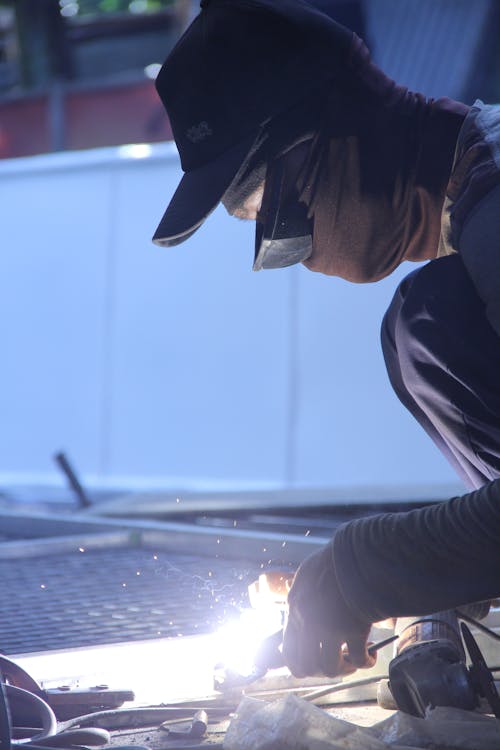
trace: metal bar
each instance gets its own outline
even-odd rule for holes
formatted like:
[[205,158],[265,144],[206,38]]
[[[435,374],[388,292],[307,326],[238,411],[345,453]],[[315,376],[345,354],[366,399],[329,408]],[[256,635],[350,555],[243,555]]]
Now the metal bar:
[[96,549],[127,546],[131,544],[131,534],[125,531],[117,531],[115,532],[89,535],[85,534],[42,538],[44,539],[14,540],[0,543],[0,560],[18,558],[53,555],[78,550],[86,551]]
[[94,511],[102,515],[139,516],[160,516],[218,512],[226,514],[236,511],[242,512],[250,510],[259,511],[285,509],[291,513],[297,509],[317,509],[359,506],[358,511],[365,507],[375,507],[379,509],[400,505],[408,508],[445,499],[457,494],[457,488],[430,486],[426,488],[419,488],[413,493],[410,487],[371,487],[322,488],[295,488],[276,490],[201,492],[158,492],[152,491],[128,493],[101,503]]
[[17,514],[6,511],[0,511],[0,528],[4,534],[12,536],[18,535],[31,538],[44,537],[55,537],[109,531],[128,531],[133,544],[160,545],[165,549],[183,554],[192,554],[194,549],[199,556],[253,560],[265,564],[270,560],[288,565],[298,565],[303,558],[328,542],[328,538],[269,533],[259,531],[232,529],[221,530],[184,523],[96,518],[74,515],[66,517],[47,514]]
[[54,459],[58,465],[59,465],[67,479],[68,483],[78,499],[78,503],[80,507],[89,507],[93,504],[82,486],[78,478],[74,469],[70,463],[67,457],[63,452],[55,454]]

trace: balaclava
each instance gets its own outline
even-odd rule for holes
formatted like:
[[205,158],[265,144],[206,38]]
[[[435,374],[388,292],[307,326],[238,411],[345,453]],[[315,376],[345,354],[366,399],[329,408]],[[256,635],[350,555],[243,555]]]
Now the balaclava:
[[445,98],[434,101],[397,85],[374,64],[364,43],[354,34],[349,64],[344,72],[327,91],[316,91],[293,110],[267,123],[260,134],[258,141],[224,198],[223,202],[229,209],[263,180],[273,159],[302,142],[310,145],[299,178],[300,202],[306,205],[312,228],[312,254],[305,264],[308,268],[356,282],[375,281],[389,275],[403,260],[420,261],[436,257],[438,250],[442,209],[458,133],[468,109],[464,104]]

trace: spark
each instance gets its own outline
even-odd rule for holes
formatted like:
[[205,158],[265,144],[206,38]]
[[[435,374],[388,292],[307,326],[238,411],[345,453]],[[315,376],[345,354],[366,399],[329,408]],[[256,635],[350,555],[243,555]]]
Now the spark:
[[309,528],[305,533],[305,535],[306,537],[310,535],[311,532]]
[[43,589],[47,588],[46,587],[46,585],[44,584],[40,584],[40,588]]
[[217,598],[219,605],[226,606],[230,603],[236,608],[240,607],[235,601],[235,592],[237,592],[237,598],[241,605],[246,598],[241,588],[241,582],[245,580],[250,571],[238,569],[231,569],[232,579],[229,583],[220,581],[215,571],[208,570],[205,577],[190,573],[174,565],[167,560],[162,562],[155,572],[166,579],[173,577],[176,586],[181,586],[186,589],[191,589],[191,598],[206,602]]
[[80,547],[79,546],[78,551],[82,553],[85,552],[85,548],[84,547]]

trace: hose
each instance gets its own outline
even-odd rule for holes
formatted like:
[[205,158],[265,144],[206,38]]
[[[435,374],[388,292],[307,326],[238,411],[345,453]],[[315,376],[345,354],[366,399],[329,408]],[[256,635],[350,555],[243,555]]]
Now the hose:
[[30,708],[34,708],[41,720],[42,726],[41,731],[31,737],[11,741],[10,744],[16,746],[38,741],[57,734],[58,728],[57,719],[51,707],[37,695],[21,688],[6,684],[2,684],[6,696],[11,703],[17,700],[31,704]]
[[6,750],[10,750],[11,746],[11,729],[9,711],[5,693],[5,688],[2,682],[0,680],[0,748]]

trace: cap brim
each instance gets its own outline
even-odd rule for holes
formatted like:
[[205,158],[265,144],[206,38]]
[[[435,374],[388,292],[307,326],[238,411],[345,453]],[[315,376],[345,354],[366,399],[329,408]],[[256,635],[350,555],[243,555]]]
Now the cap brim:
[[203,223],[209,215],[216,207],[233,180],[255,141],[257,135],[253,134],[225,152],[215,160],[184,174],[153,236],[153,243],[162,246],[171,246],[179,244],[188,239]]

